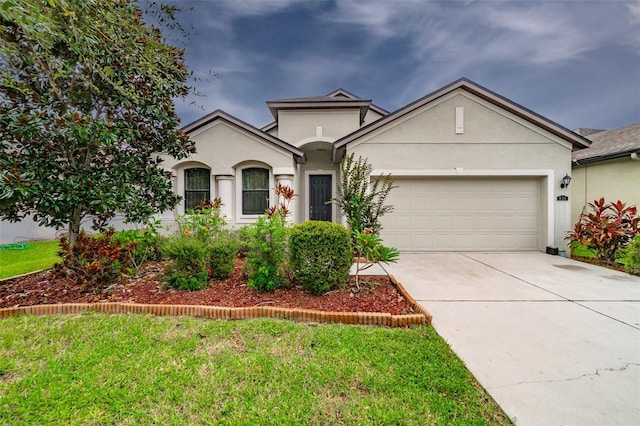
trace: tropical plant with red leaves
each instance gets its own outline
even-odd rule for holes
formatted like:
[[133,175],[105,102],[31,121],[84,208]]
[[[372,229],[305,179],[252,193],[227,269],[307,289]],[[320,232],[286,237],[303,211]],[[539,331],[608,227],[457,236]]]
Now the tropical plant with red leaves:
[[277,205],[272,206],[267,209],[265,213],[270,218],[274,217],[277,214],[280,218],[285,221],[290,212],[289,207],[291,202],[296,195],[293,189],[288,186],[279,183],[274,189],[274,191],[278,201]]
[[53,277],[68,278],[83,286],[88,291],[97,291],[105,288],[116,281],[122,274],[126,274],[133,265],[132,254],[136,250],[138,243],[133,240],[122,245],[115,237],[115,231],[114,227],[109,227],[103,234],[93,235],[86,234],[82,229],[76,238],[76,244],[72,245],[66,235],[60,238],[60,248],[58,255],[62,258],[62,262],[55,265],[52,270]]
[[603,197],[588,204],[589,210],[581,215],[573,230],[566,234],[565,239],[573,245],[580,244],[594,251],[599,262],[608,265],[613,264],[617,258],[623,254],[626,247],[633,238],[640,233],[640,216],[637,216],[637,207],[628,205],[620,201],[607,203]]

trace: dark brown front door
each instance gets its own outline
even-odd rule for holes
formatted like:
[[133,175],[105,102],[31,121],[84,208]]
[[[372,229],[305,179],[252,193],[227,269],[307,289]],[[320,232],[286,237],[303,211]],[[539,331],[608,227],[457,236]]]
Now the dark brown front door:
[[332,191],[332,175],[309,175],[309,188],[310,192],[309,197],[309,216],[310,220],[332,221],[332,205],[328,203],[331,199]]

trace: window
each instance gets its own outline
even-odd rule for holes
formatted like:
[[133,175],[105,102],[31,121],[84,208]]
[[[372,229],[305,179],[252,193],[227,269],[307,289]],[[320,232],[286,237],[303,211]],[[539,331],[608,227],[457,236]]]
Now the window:
[[201,168],[191,168],[185,170],[185,211],[198,207],[203,201],[207,202],[210,201],[210,173],[209,169]]
[[269,170],[262,168],[247,168],[242,171],[242,214],[247,215],[262,215],[268,207],[269,203]]

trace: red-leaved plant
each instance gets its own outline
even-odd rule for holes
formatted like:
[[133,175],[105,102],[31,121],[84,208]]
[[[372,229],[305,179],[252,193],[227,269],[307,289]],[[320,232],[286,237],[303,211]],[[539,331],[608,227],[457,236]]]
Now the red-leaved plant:
[[75,245],[72,245],[66,235],[60,238],[60,248],[58,255],[62,258],[62,262],[53,266],[52,271],[54,276],[62,278],[69,278],[81,285],[88,291],[98,291],[113,283],[132,266],[132,256],[137,246],[137,242],[132,241],[122,245],[114,238],[115,229],[110,226],[102,235],[88,235],[82,229],[76,238]]
[[594,251],[599,262],[606,264],[613,264],[618,256],[622,254],[627,245],[636,235],[640,234],[640,218],[637,214],[637,206],[628,206],[619,200],[614,203],[607,203],[603,197],[588,204],[589,211],[581,214],[579,221],[575,224],[574,229],[567,234],[565,239],[573,245],[580,244]]

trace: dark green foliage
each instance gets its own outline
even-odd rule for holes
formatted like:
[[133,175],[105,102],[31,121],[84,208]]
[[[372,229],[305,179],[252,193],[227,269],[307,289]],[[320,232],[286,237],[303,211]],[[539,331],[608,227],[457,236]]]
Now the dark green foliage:
[[170,286],[182,290],[201,290],[207,286],[209,277],[219,279],[227,278],[233,270],[235,257],[239,250],[239,242],[237,236],[223,229],[226,223],[225,219],[220,210],[221,200],[217,198],[211,202],[205,203],[177,218],[178,228],[174,235],[170,237],[164,247],[163,252],[172,262],[169,268],[167,280]]
[[637,235],[629,244],[626,250],[625,257],[623,258],[625,266],[625,271],[632,274],[640,275],[640,235]]
[[118,241],[123,248],[128,246],[129,243],[135,243],[135,250],[131,253],[132,259],[132,266],[137,271],[142,264],[147,261],[158,261],[162,259],[162,254],[161,250],[162,238],[159,234],[160,220],[149,221],[148,225],[141,229],[133,229],[120,231],[114,234],[115,241]]
[[207,247],[209,270],[209,276],[218,279],[224,279],[230,276],[234,268],[234,261],[240,249],[240,244],[238,238],[235,234],[228,232],[223,232],[211,241]]
[[82,229],[76,239],[76,243],[73,247],[66,236],[60,237],[60,250],[58,254],[64,261],[55,265],[52,270],[53,274],[58,277],[70,278],[82,285],[88,290],[97,291],[105,288],[114,282],[132,266],[132,260],[131,253],[136,251],[136,242],[130,242],[123,246],[114,237],[115,231],[112,226],[102,235],[88,235]]
[[[95,229],[102,230],[118,211],[129,222],[140,223],[157,212],[171,210],[181,198],[173,191],[171,172],[164,169],[158,152],[180,160],[195,152],[195,145],[179,128],[179,119],[175,111],[174,99],[186,97],[191,91],[186,82],[190,74],[184,64],[183,51],[164,42],[159,29],[145,24],[143,13],[134,1],[104,0],[9,0],[0,6],[0,218],[17,222],[30,213],[41,224],[57,228],[68,227],[70,244],[74,245],[82,222],[92,218]],[[172,20],[171,9],[161,9],[168,20]]]
[[165,256],[173,261],[168,268],[166,280],[171,287],[183,290],[201,290],[208,286],[207,273],[207,246],[197,239],[186,236],[176,236],[168,239],[163,246],[162,250]]
[[394,210],[392,205],[385,205],[386,198],[393,187],[393,178],[389,175],[382,175],[372,180],[371,178],[372,166],[364,159],[360,157],[355,161],[353,153],[343,159],[341,166],[341,183],[337,187],[338,197],[330,201],[340,208],[347,219],[347,223],[351,231],[360,231],[370,227],[377,235],[381,229],[380,217]]
[[202,271],[198,272],[194,275],[187,273],[177,269],[173,269],[170,274],[166,279],[170,287],[180,290],[193,291],[203,290],[208,284],[208,276],[206,271]]
[[320,221],[308,221],[295,226],[292,230],[289,242],[290,257],[290,264],[296,278],[301,281],[306,290],[314,294],[321,294],[345,284],[349,278],[349,270],[353,261],[353,250],[350,233],[344,226],[335,223]]
[[272,291],[279,287],[288,284],[287,250],[287,244],[288,230],[286,221],[278,211],[271,216],[262,216],[254,223],[248,226],[248,230],[244,232],[247,239],[244,243],[248,249],[245,266],[249,280],[248,285],[258,291]]

